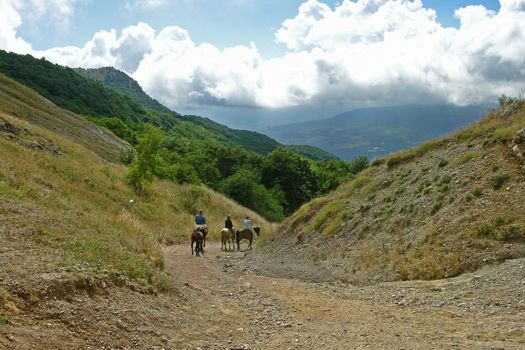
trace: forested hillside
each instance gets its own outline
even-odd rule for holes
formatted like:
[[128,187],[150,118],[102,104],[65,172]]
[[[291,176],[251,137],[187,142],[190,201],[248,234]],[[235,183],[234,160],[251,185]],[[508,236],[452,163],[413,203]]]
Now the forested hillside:
[[130,78],[124,73],[112,67],[102,67],[104,68],[91,69],[75,68],[74,71],[87,78],[101,82],[104,86],[109,87],[115,91],[129,96],[131,98],[142,105],[155,111],[169,113],[171,110],[158,102],[158,101],[147,95],[136,81]]
[[[177,183],[204,184],[227,195],[238,202],[260,213],[270,220],[278,221],[294,211],[304,202],[335,188],[344,180],[352,177],[367,165],[366,158],[358,158],[351,163],[335,159],[312,160],[329,157],[324,152],[309,148],[303,153],[315,155],[310,158],[287,147],[264,135],[250,131],[234,130],[205,118],[194,116],[183,117],[174,112],[166,112],[161,108],[152,109],[138,102],[143,93],[139,86],[122,72],[109,69],[102,72],[116,76],[110,81],[121,81],[113,88],[137,92],[133,98],[110,89],[100,82],[83,77],[71,69],[33,58],[0,51],[0,72],[32,88],[62,108],[81,114],[88,120],[108,129],[137,148],[137,153],[131,149],[121,154],[121,160],[133,169],[145,173],[133,180],[137,190],[144,191],[144,185],[154,177],[170,180]],[[147,171],[138,169],[141,153],[140,144],[146,140],[154,140],[156,148],[152,154]],[[299,152],[305,147],[298,147]]]

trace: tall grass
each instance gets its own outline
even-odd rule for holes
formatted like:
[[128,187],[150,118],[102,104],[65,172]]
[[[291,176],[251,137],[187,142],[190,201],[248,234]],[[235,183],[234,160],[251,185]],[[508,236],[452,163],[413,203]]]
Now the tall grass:
[[[99,156],[80,145],[43,128],[25,122],[11,115],[0,112],[0,118],[10,123],[29,130],[28,142],[32,138],[45,139],[59,149],[59,155],[31,149],[24,143],[0,137],[0,197],[10,200],[13,205],[21,204],[36,208],[42,213],[38,218],[28,215],[20,224],[35,228],[38,233],[33,239],[43,246],[53,246],[62,257],[63,264],[88,264],[99,270],[119,272],[144,283],[159,283],[166,286],[166,281],[161,272],[164,267],[162,243],[189,243],[189,236],[194,226],[193,217],[195,213],[184,208],[180,199],[187,197],[192,187],[165,181],[155,181],[150,196],[138,198],[126,185],[124,180],[127,169],[122,165],[102,162]],[[212,240],[217,237],[227,215],[231,215],[235,224],[240,225],[243,217],[250,216],[257,225],[261,226],[263,237],[272,236],[277,226],[269,223],[260,216],[215,192],[203,187],[204,199],[198,203],[199,209],[203,210],[207,218]],[[8,222],[12,220],[8,211],[0,211],[0,216]]]

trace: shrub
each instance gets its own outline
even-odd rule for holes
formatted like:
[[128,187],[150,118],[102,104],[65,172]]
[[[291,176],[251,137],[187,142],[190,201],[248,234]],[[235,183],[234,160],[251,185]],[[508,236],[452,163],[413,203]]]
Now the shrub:
[[476,235],[477,237],[486,238],[494,238],[495,236],[495,227],[489,224],[485,224],[481,226],[476,230]]
[[441,209],[443,205],[442,202],[436,202],[432,207],[431,211],[431,215],[435,214],[436,213]]
[[200,186],[191,185],[186,191],[179,199],[182,209],[186,212],[190,214],[195,214],[201,207],[205,206],[209,203],[210,197],[208,193]]
[[493,190],[497,190],[501,188],[506,181],[510,178],[510,175],[508,173],[504,173],[495,176],[490,179],[490,181],[489,181],[493,189]]
[[482,194],[482,189],[478,187],[479,188],[475,188],[472,192],[472,193],[474,196],[479,198]]
[[370,210],[371,206],[370,204],[362,204],[359,209],[359,211],[363,214],[367,213]]
[[8,319],[4,316],[0,315],[0,326],[5,325],[9,323]]
[[135,149],[132,147],[128,147],[130,148],[124,148],[120,150],[119,155],[119,159],[122,164],[126,165],[130,165],[135,157],[136,153]]
[[497,217],[494,222],[494,223],[497,227],[502,226],[506,224],[506,220],[505,219],[501,217]]
[[172,278],[165,274],[161,273],[157,273],[153,275],[152,280],[151,282],[153,287],[157,289],[160,292],[168,292],[172,291],[175,287],[175,285],[172,279]]
[[438,164],[439,167],[446,167],[444,166],[448,165],[448,160],[442,159],[441,159]]
[[498,235],[498,239],[505,242],[525,242],[525,228],[517,225],[510,225]]
[[438,191],[442,193],[447,192],[449,189],[449,185],[447,183],[443,183],[439,188]]

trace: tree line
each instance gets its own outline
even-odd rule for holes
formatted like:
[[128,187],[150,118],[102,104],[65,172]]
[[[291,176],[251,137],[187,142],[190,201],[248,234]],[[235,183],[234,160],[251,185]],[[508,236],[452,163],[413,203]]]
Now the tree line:
[[351,162],[335,159],[315,161],[308,159],[285,147],[279,147],[266,155],[262,155],[248,151],[239,146],[214,144],[196,140],[190,142],[186,139],[180,139],[174,134],[166,134],[152,126],[148,126],[138,138],[135,156],[126,158],[130,166],[127,180],[129,185],[139,192],[145,192],[149,183],[156,177],[173,181],[179,183],[204,184],[226,195],[241,204],[259,213],[271,221],[279,221],[296,210],[304,203],[317,196],[327,193],[368,166],[367,157],[358,157]]

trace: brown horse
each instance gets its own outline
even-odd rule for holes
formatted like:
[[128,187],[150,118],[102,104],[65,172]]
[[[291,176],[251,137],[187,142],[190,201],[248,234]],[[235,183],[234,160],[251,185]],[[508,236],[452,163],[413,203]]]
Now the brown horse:
[[250,240],[249,241],[249,247],[250,251],[252,248],[253,236],[253,232],[254,230],[258,237],[260,234],[260,227],[255,226],[257,227],[253,227],[253,231],[248,229],[246,229],[236,230],[235,233],[237,246],[237,250],[240,250],[240,241],[244,239]]
[[[191,239],[191,249],[192,255],[193,255],[195,251],[196,256],[199,256],[199,252],[202,254],[204,254],[203,246],[204,236],[202,232],[196,229],[192,232]],[[194,242],[195,244],[195,249],[194,246]]]
[[[224,228],[220,231],[221,235],[221,250],[232,250],[232,245],[234,249],[235,247],[234,237],[234,233],[233,229]],[[228,249],[226,249],[226,243],[228,243]]]
[[203,235],[203,247],[207,246],[206,245],[206,241],[208,234],[208,228],[206,224],[202,224],[204,225],[197,225],[195,229],[196,231],[200,231]]

